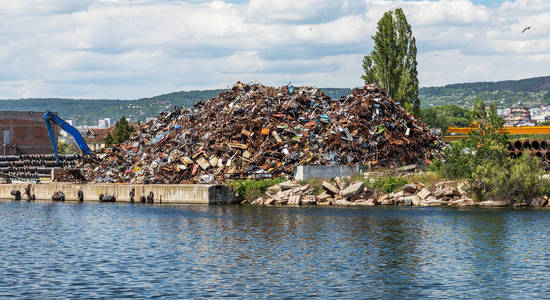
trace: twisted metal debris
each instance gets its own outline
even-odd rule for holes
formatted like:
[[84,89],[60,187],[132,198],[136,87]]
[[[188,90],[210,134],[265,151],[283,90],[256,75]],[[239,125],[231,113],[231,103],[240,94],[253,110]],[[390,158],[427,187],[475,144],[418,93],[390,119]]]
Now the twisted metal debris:
[[202,183],[221,182],[229,178],[252,176],[259,178],[274,176],[290,177],[296,165],[401,165],[426,162],[439,147],[439,139],[400,106],[385,96],[384,90],[370,84],[355,90],[347,96],[333,100],[317,88],[286,86],[277,88],[256,84],[245,84],[238,82],[234,87],[209,100],[203,100],[190,109],[178,108],[170,112],[164,113],[140,128],[127,142],[98,153],[99,160],[84,164],[87,168],[86,177],[92,182],[167,183]]

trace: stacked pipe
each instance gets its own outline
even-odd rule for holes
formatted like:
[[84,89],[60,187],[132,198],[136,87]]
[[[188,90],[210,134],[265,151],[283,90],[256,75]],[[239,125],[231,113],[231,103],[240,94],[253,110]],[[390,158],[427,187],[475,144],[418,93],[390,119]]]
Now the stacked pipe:
[[510,157],[514,158],[518,158],[524,153],[529,153],[539,158],[543,161],[550,163],[550,151],[549,147],[550,141],[546,140],[516,140],[514,141],[509,141],[507,146]]
[[0,171],[2,175],[22,179],[30,179],[35,180],[41,177],[50,177],[52,168],[70,168],[75,166],[80,157],[79,155],[74,155],[72,154],[59,156],[60,162],[57,162],[55,155],[51,154],[46,155],[16,155],[0,156]]

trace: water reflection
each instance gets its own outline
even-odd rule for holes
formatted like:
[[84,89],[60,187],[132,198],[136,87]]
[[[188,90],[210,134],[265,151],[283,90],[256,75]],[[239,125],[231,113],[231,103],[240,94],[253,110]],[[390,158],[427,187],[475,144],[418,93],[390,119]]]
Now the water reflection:
[[548,218],[550,211],[542,210],[471,209],[465,210],[438,208],[296,208],[284,207],[266,208],[243,206],[173,206],[53,203],[49,202],[0,202],[0,297],[14,296],[23,298],[158,297],[188,298],[233,296],[243,298],[276,296],[302,298],[307,296],[357,298],[457,298],[477,295],[481,298],[542,297],[549,292],[544,279],[548,277],[550,229]]

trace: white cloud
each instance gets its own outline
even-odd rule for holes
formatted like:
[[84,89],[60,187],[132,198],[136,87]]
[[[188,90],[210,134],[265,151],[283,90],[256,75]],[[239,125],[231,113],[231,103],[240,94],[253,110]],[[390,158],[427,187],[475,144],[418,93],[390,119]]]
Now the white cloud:
[[[260,81],[274,86],[290,82],[317,86],[350,87],[361,85],[361,58],[372,49],[371,35],[375,34],[377,21],[386,10],[402,7],[412,25],[419,49],[419,77],[423,86],[469,81],[515,79],[532,76],[549,75],[544,67],[550,63],[550,1],[536,0],[507,1],[495,6],[474,5],[468,0],[415,1],[361,0],[277,0],[251,0],[247,3],[236,4],[222,1],[132,0],[20,0],[0,2],[0,98],[38,97],[139,98],[177,90],[227,87],[237,81]],[[534,28],[522,34],[521,30],[527,26]]]

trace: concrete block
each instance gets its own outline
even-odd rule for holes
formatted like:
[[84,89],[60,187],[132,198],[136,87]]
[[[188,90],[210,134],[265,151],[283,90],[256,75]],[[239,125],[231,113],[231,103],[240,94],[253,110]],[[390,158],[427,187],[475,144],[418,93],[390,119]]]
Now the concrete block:
[[431,192],[427,189],[426,188],[422,189],[419,193],[418,191],[417,195],[420,199],[424,200],[431,195]]
[[348,197],[362,193],[364,189],[364,183],[360,181],[350,185],[350,186],[341,191],[340,192],[339,194],[343,197]]
[[322,187],[327,191],[333,194],[337,194],[339,193],[339,189],[333,185],[328,182],[324,181],[322,183]]
[[361,165],[353,166],[331,166],[311,165],[306,166],[297,166],[294,170],[294,175],[295,180],[307,180],[315,178],[327,179],[331,179],[336,177],[351,176],[364,173],[367,169],[366,167]]
[[413,184],[406,184],[403,189],[405,193],[414,194],[416,193],[417,189],[416,184],[412,183]]

